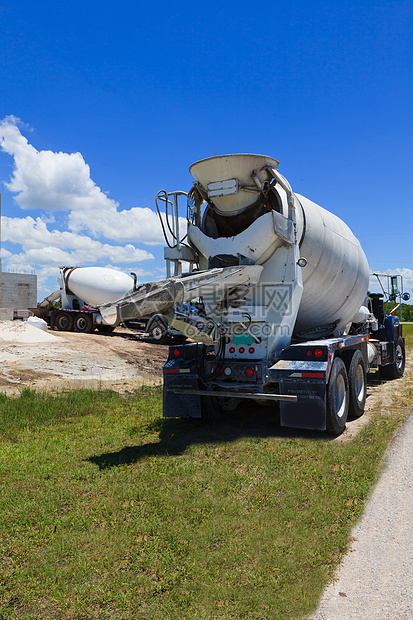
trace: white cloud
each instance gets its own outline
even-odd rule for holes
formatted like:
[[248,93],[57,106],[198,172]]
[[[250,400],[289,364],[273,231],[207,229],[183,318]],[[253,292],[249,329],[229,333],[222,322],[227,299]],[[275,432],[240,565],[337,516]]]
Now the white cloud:
[[12,179],[5,185],[10,191],[17,194],[14,199],[17,204],[23,209],[38,209],[54,211],[67,211],[77,209],[103,208],[117,204],[103,193],[90,178],[90,169],[80,153],[69,153],[46,151],[37,151],[21,133],[18,127],[19,120],[14,117],[10,116],[0,121],[0,147],[14,158],[14,167]]
[[137,248],[130,244],[123,246],[117,246],[101,242],[86,236],[66,231],[49,231],[44,221],[39,217],[35,219],[29,216],[25,218],[12,218],[3,216],[2,221],[2,236],[4,241],[8,241],[12,243],[21,245],[29,263],[39,265],[65,265],[74,264],[78,265],[93,264],[102,260],[131,264],[154,258],[152,254],[145,250]]
[[134,207],[128,210],[118,210],[119,203],[108,197],[95,183],[90,177],[90,168],[80,153],[68,153],[36,150],[21,133],[19,127],[22,123],[14,116],[9,116],[0,121],[0,148],[14,158],[13,174],[9,182],[4,183],[7,189],[15,194],[14,202],[23,209],[33,209],[51,212],[62,211],[68,212],[69,228],[76,232],[85,231],[96,237],[103,236],[108,239],[120,242],[130,241],[150,245],[162,244],[164,242],[161,228],[157,214],[148,207]]
[[[7,190],[13,194],[13,200],[18,208],[35,211],[34,217],[2,217],[2,240],[18,247],[3,248],[2,252],[4,269],[16,272],[36,272],[38,278],[39,296],[46,294],[55,286],[55,278],[58,274],[58,267],[72,265],[77,266],[98,265],[136,272],[141,282],[163,276],[165,268],[153,263],[147,268],[138,266],[143,261],[155,260],[153,254],[137,245],[143,244],[147,246],[164,245],[163,234],[157,213],[148,207],[136,207],[120,210],[118,202],[108,197],[90,177],[90,168],[80,153],[55,152],[48,150],[38,150],[22,135],[23,123],[13,115],[0,120],[0,150],[13,158],[13,171],[9,180],[2,180]],[[180,217],[181,237],[186,231],[186,220]],[[67,230],[60,230],[63,218],[67,223]],[[59,212],[64,216],[54,217]]]
[[[407,268],[395,268],[393,269],[389,269],[385,271],[374,271],[371,273],[377,273],[382,274],[385,276],[391,276],[398,275],[403,278],[403,291],[399,292],[409,292],[413,301],[413,269]],[[370,276],[370,283],[369,287],[372,292],[381,292],[380,286],[378,282],[377,277]],[[384,290],[388,293],[388,278],[384,276],[381,280]],[[399,289],[400,287],[400,281],[399,283]]]
[[[90,232],[94,236],[102,236],[119,242],[132,241],[139,241],[149,245],[156,245],[163,244],[164,240],[158,216],[151,208],[134,207],[129,210],[123,210],[119,211],[116,206],[112,206],[106,205],[106,209],[101,209],[98,217],[88,211],[78,211],[72,210],[69,216],[69,226],[72,230],[77,231],[85,230]],[[186,226],[186,220],[181,219],[180,226]]]
[[[10,247],[2,249],[3,265],[5,270],[17,272],[37,272],[40,295],[50,287],[50,278],[58,276],[58,267],[66,265],[114,265],[124,271],[134,270],[144,282],[145,275],[153,276],[155,267],[152,263],[148,270],[139,267],[139,263],[154,259],[153,253],[136,246],[142,243],[149,245],[163,244],[163,237],[157,214],[149,208],[135,207],[129,210],[118,210],[119,204],[107,196],[90,177],[90,169],[80,153],[68,153],[36,150],[21,133],[23,125],[19,119],[9,116],[0,121],[0,150],[12,157],[14,161],[13,173],[8,181],[3,180],[6,189],[12,193],[15,204],[22,209],[42,212],[41,217],[2,217],[2,240],[17,245],[17,251]],[[56,212],[63,212],[69,230],[60,230],[55,218]]]
[[[8,241],[20,244],[26,250],[41,249],[50,246],[61,249],[74,250],[77,252],[88,252],[91,256],[88,262],[95,256],[95,260],[99,260],[116,252],[120,256],[126,252],[132,260],[139,261],[146,260],[154,257],[146,250],[142,250],[131,245],[121,246],[116,246],[106,243],[102,243],[85,235],[81,235],[67,231],[53,230],[48,230],[46,223],[39,217],[35,219],[29,216],[24,218],[10,217],[2,216],[2,236],[4,241]],[[118,252],[122,249],[122,253]]]

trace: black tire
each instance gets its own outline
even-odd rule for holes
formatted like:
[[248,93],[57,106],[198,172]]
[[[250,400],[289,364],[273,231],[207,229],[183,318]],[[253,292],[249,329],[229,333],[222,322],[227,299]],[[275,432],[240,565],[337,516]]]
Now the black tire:
[[404,373],[405,365],[405,348],[404,341],[402,337],[398,337],[395,348],[395,361],[391,364],[379,367],[380,374],[384,378],[392,379],[396,379],[402,377]]
[[358,349],[353,351],[345,351],[342,356],[347,371],[349,386],[349,417],[354,418],[358,418],[362,416],[364,412],[367,394],[366,390],[367,380],[366,369],[364,359],[360,351]]
[[168,332],[167,327],[160,322],[158,322],[150,328],[149,335],[156,343],[161,344],[165,344],[168,340]]
[[82,333],[90,333],[94,328],[93,323],[93,319],[91,315],[86,313],[81,313],[76,315],[75,319],[74,324],[75,331]]
[[54,325],[58,331],[72,331],[74,323],[73,317],[70,313],[63,311],[59,311],[55,318]]
[[342,359],[336,358],[333,363],[329,381],[327,387],[326,422],[327,432],[334,435],[339,435],[344,431],[348,415],[349,407],[349,383],[346,368]]

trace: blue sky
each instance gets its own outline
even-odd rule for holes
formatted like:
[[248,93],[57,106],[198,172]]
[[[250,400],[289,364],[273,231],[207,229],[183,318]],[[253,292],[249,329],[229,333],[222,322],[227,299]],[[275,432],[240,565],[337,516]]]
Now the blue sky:
[[412,162],[413,122],[413,2],[301,1],[286,3],[215,2],[107,2],[38,3],[4,0],[0,8],[1,43],[0,50],[0,190],[2,195],[3,271],[35,270],[39,278],[39,298],[55,289],[58,265],[107,265],[138,273],[140,282],[164,276],[162,236],[153,209],[157,190],[188,190],[193,182],[188,170],[192,162],[209,156],[233,152],[265,153],[281,161],[279,168],[296,190],[341,217],[361,241],[372,270],[403,273],[407,289],[413,294],[413,185]]

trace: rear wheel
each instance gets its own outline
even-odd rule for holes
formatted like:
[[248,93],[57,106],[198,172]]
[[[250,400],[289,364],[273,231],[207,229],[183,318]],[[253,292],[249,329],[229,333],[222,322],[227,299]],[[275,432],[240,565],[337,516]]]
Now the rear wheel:
[[157,343],[162,344],[166,343],[168,339],[168,331],[166,326],[162,322],[157,322],[152,326],[148,332],[150,337]]
[[90,333],[93,329],[93,317],[89,314],[82,313],[77,315],[76,315],[74,324],[76,332],[86,333]]
[[363,415],[366,401],[366,382],[367,384],[365,363],[362,354],[359,350],[353,351],[345,351],[342,357],[345,364],[347,372],[349,384],[349,417],[357,418]]
[[349,383],[346,368],[342,359],[336,358],[333,363],[327,390],[326,424],[328,432],[335,435],[339,435],[344,431],[348,415],[349,407]]
[[73,318],[71,314],[67,312],[63,311],[59,311],[55,318],[54,325],[58,331],[73,331]]
[[395,352],[395,361],[391,364],[379,367],[380,374],[385,378],[394,379],[400,378],[404,374],[405,364],[405,348],[403,338],[399,337],[396,343]]

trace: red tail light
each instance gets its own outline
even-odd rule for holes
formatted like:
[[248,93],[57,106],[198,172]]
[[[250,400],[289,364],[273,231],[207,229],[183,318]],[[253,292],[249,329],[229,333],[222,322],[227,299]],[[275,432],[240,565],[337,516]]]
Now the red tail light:
[[323,349],[319,348],[314,349],[316,350],[310,350],[312,349],[307,350],[307,356],[310,357],[314,356],[319,358],[323,356],[324,352]]
[[248,367],[247,369],[246,367],[245,373],[247,377],[252,377],[254,374],[254,370],[252,368]]

